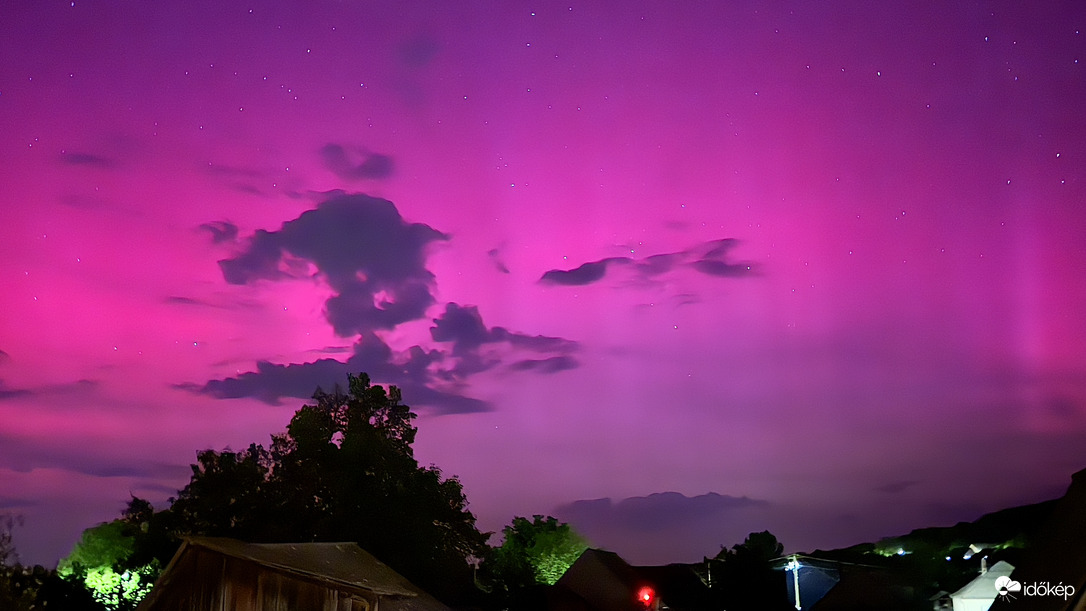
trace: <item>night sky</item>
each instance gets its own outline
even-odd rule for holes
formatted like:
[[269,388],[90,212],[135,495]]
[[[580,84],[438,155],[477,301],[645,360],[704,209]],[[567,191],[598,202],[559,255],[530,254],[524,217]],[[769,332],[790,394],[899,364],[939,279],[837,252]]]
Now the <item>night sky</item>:
[[416,456],[461,479],[483,530],[497,531],[515,515],[554,514],[634,563],[693,562],[768,528],[792,551],[848,545],[1058,496],[1086,461],[1086,40],[1086,4],[1079,2],[847,2],[689,1],[383,2],[7,0],[0,7],[0,510],[25,516],[15,540],[24,562],[54,564],[88,526],[118,517],[131,493],[163,505],[187,480],[196,451],[268,442],[319,385],[328,390],[355,371],[399,387],[420,416]]

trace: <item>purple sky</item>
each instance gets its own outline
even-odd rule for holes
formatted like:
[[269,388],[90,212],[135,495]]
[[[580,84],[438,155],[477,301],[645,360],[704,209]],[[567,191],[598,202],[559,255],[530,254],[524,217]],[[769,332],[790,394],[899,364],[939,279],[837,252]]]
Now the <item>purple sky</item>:
[[515,515],[553,513],[634,562],[694,561],[768,527],[792,550],[846,545],[1056,496],[1086,461],[1086,7],[1078,2],[784,2],[162,2],[11,0],[0,6],[0,510],[26,517],[15,538],[24,561],[53,564],[84,528],[118,516],[130,492],[160,503],[186,483],[196,450],[268,442],[319,384],[328,390],[352,370],[404,388],[405,400],[419,411],[418,457],[460,477],[482,528],[497,531]]

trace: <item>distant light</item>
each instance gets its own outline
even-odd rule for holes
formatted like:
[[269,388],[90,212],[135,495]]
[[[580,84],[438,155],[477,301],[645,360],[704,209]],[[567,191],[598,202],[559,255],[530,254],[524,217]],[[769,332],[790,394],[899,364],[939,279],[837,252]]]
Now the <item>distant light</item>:
[[638,591],[637,598],[640,603],[647,607],[651,605],[655,597],[655,593],[654,589],[648,586],[644,586]]
[[951,556],[946,556],[945,558],[947,562],[952,561],[952,557]]
[[899,549],[897,552],[897,555],[902,556],[904,556],[906,553],[907,552],[903,549]]

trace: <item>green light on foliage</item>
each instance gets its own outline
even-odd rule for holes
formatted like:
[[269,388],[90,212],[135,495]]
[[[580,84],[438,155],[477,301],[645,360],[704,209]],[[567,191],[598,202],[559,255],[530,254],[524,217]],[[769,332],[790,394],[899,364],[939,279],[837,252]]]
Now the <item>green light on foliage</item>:
[[158,572],[158,562],[133,570],[126,570],[119,573],[113,569],[126,559],[132,551],[133,539],[125,535],[123,522],[117,520],[85,530],[80,540],[69,555],[60,561],[56,572],[63,578],[78,577],[97,601],[109,609],[132,608],[147,595]]
[[88,570],[84,578],[84,584],[98,602],[110,609],[119,609],[122,603],[135,604],[142,600],[150,591],[153,581],[152,571],[149,566],[139,571],[125,571],[119,574],[109,567],[100,567]]
[[554,585],[586,548],[589,544],[567,524],[559,522],[555,517],[536,515],[530,520],[523,517],[514,517],[512,524],[503,529],[503,544],[495,549],[488,566],[500,588],[510,591],[534,584]]

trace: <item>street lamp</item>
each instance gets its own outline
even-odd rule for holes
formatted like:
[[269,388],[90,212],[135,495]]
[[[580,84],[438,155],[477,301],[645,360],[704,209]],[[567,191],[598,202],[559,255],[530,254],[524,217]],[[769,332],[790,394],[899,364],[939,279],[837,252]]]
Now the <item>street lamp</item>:
[[793,576],[794,596],[795,601],[794,606],[797,611],[802,609],[800,596],[799,575],[799,570],[802,565],[798,562],[798,556],[793,555],[788,563],[784,567],[786,571],[791,571]]

